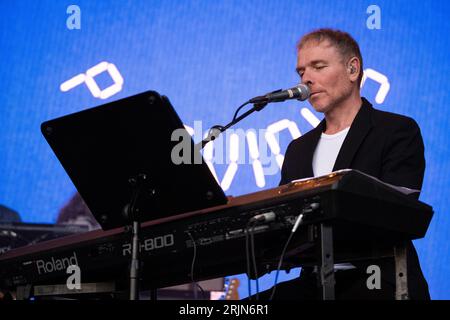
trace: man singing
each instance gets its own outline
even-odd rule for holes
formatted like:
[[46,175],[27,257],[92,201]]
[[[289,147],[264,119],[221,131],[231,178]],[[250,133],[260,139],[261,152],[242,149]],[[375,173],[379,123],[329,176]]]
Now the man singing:
[[[296,179],[323,175],[344,168],[356,169],[391,184],[421,190],[425,166],[423,141],[418,125],[413,119],[400,115],[374,109],[370,102],[360,96],[360,88],[363,72],[363,61],[358,44],[349,34],[341,31],[328,29],[319,29],[303,36],[298,44],[297,72],[301,78],[301,82],[310,88],[311,94],[309,101],[316,111],[324,114],[324,120],[314,129],[290,143],[287,149],[282,169],[281,185]],[[335,265],[336,291],[336,299],[395,299],[395,266],[392,257],[344,265]],[[315,271],[311,268],[303,268],[299,278],[278,285],[274,299],[320,299]],[[422,273],[416,252],[411,242],[408,243],[407,267],[409,294],[410,299],[430,299],[427,284]],[[365,269],[372,264],[379,265],[381,272],[381,289],[369,290],[366,284],[368,276]],[[260,294],[260,299],[268,299],[271,289]]]

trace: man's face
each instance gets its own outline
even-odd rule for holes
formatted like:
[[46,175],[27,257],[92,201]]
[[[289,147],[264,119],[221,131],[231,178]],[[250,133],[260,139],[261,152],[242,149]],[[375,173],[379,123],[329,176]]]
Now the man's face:
[[297,67],[296,69],[301,78],[301,82],[309,86],[311,93],[309,101],[317,112],[327,112],[347,98],[351,93],[353,85],[349,78],[349,73],[341,55],[327,40],[319,42],[312,40],[304,45],[298,52]]

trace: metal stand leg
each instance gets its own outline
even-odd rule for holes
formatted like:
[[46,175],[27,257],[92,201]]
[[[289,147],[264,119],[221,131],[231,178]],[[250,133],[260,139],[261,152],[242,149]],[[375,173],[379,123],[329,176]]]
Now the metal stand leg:
[[396,300],[409,300],[409,295],[407,279],[407,249],[406,244],[402,244],[395,247],[394,248],[395,267],[396,273],[396,297],[395,295]]
[[140,251],[139,244],[139,240],[140,222],[137,221],[133,221],[133,225],[132,230],[133,228],[132,245],[132,258],[130,268],[130,300],[139,300],[139,287],[140,265],[139,267],[140,262],[139,251]]
[[333,244],[333,237],[332,226],[324,223],[320,224],[320,265],[319,269],[320,285],[322,292],[322,296],[323,300],[335,300],[335,286],[334,267]]
[[130,284],[129,291],[130,289],[129,296],[130,300],[139,300],[140,264],[140,246],[139,235],[141,226],[140,217],[141,213],[140,207],[139,198],[143,192],[148,192],[147,196],[154,196],[156,192],[150,185],[150,181],[145,173],[139,173],[137,176],[131,177],[128,181],[132,189],[132,195],[129,203],[124,206],[123,211],[124,216],[131,222],[132,238],[132,256],[130,264],[130,269],[129,278]]

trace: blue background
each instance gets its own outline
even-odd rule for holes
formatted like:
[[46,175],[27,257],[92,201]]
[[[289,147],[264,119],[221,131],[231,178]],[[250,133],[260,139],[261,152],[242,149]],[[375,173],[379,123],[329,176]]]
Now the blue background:
[[[415,242],[432,297],[438,299],[450,299],[449,208],[450,173],[448,140],[450,125],[447,109],[450,93],[448,83],[450,71],[450,4],[446,1],[379,1],[375,3],[381,10],[381,30],[370,30],[365,23],[370,15],[366,11],[373,1],[259,1],[255,0],[151,1],[14,1],[0,0],[0,202],[20,212],[23,220],[29,222],[55,222],[58,211],[76,190],[41,135],[39,127],[43,121],[149,90],[155,90],[168,96],[186,125],[193,127],[195,120],[203,120],[203,131],[215,124],[224,124],[230,121],[236,107],[250,98],[280,88],[291,87],[300,81],[295,73],[296,53],[295,45],[301,35],[318,27],[332,27],[348,31],[360,44],[365,66],[383,74],[389,79],[390,89],[383,104],[374,103],[379,84],[369,79],[361,91],[377,108],[411,116],[420,124],[425,144],[427,165],[421,200],[434,206],[435,214],[426,237]],[[61,83],[83,72],[102,61],[107,61],[115,65],[124,79],[123,90],[105,100],[93,97],[84,83],[66,92],[60,90]],[[295,122],[302,134],[313,128],[300,114],[301,108],[308,108],[314,113],[309,103],[291,102],[271,105],[238,125],[242,129],[262,129],[279,120],[288,119]],[[247,162],[239,166],[227,194],[238,195],[260,190],[256,184],[251,165]],[[81,30],[71,30],[66,27],[67,6],[77,4],[81,10]],[[265,188],[277,186],[279,179],[279,171],[266,176]],[[95,78],[102,89],[112,84],[111,78],[104,72]],[[282,154],[292,137],[286,130],[279,134]],[[229,164],[214,165],[220,180]],[[261,287],[266,288],[274,281],[272,275],[264,277]],[[243,275],[239,294],[246,297],[247,291]],[[299,275],[297,270],[283,276],[283,280]]]

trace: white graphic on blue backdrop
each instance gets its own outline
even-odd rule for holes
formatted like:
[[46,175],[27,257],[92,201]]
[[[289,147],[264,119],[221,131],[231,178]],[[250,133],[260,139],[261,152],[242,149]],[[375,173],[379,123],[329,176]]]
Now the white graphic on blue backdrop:
[[[245,143],[248,148],[256,186],[263,189],[266,185],[265,176],[277,174],[281,169],[284,159],[278,137],[279,133],[284,130],[288,130],[292,140],[300,137],[301,133],[296,123],[288,119],[282,119],[268,125],[265,130],[259,130],[257,135],[254,130],[243,131],[230,129],[225,135],[225,143],[219,139],[206,145],[203,151],[205,161],[216,179],[225,192],[229,189],[238,170],[239,163],[245,163]],[[81,73],[60,84],[61,92],[66,92],[84,83],[94,98],[105,99],[111,97],[122,90],[124,80],[115,64],[104,61],[86,70],[86,73]],[[373,69],[364,69],[361,85],[361,89],[368,78],[380,84],[374,100],[379,104],[383,103],[390,89],[390,85],[387,76]],[[114,83],[101,90],[94,77],[107,71]],[[314,129],[320,121],[308,108],[302,108],[300,114]],[[223,157],[224,153],[228,165],[223,178],[219,179],[213,163],[224,164]],[[266,154],[266,145],[268,145],[273,155],[279,170],[274,170],[273,161],[261,161],[261,156]],[[203,133],[201,126],[184,126],[191,136],[196,136],[199,132]],[[218,145],[227,147],[223,153],[216,150]],[[270,167],[263,167],[264,164],[270,164]],[[203,138],[208,135],[205,131]],[[216,157],[221,157],[220,161]]]
[[[62,92],[66,92],[84,83],[85,83],[93,97],[102,99],[106,99],[114,95],[122,90],[123,85],[124,81],[122,76],[119,71],[115,65],[106,61],[103,61],[92,67],[88,69],[85,73],[81,73],[71,78],[60,85],[60,89]],[[103,73],[103,72],[107,72],[113,81],[113,84],[103,89],[101,89],[95,80],[95,77]]]

